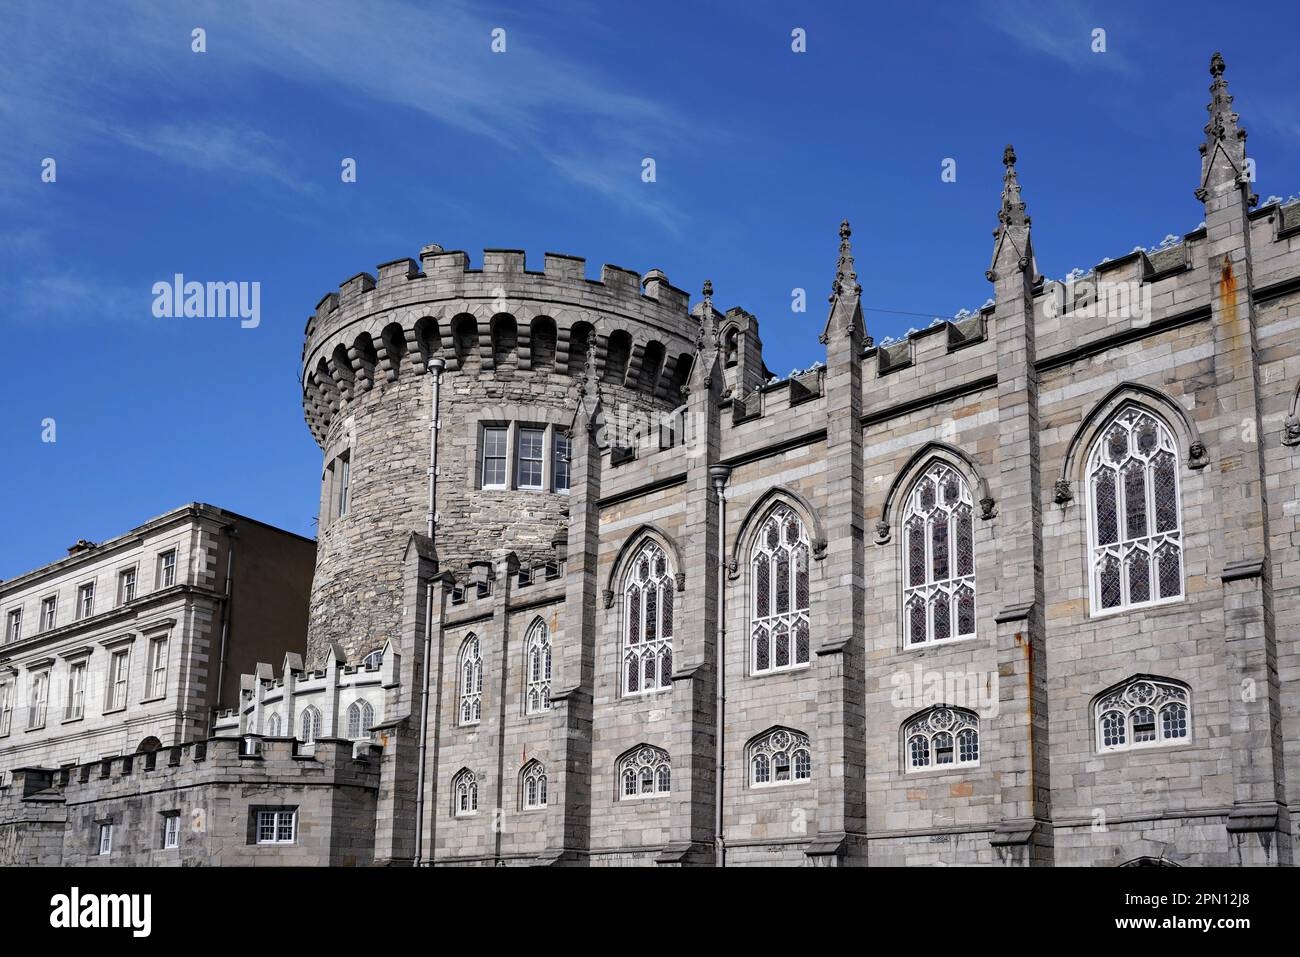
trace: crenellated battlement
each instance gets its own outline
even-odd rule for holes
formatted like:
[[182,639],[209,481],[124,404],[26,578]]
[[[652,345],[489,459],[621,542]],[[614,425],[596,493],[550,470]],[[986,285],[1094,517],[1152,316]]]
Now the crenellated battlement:
[[379,265],[375,273],[361,272],[344,281],[337,292],[324,295],[306,323],[302,366],[305,417],[318,443],[323,445],[328,427],[341,408],[364,393],[409,374],[424,373],[435,356],[443,360],[445,370],[454,373],[472,364],[485,371],[542,372],[573,376],[573,357],[585,355],[588,341],[595,343],[599,370],[660,401],[670,400],[681,386],[699,324],[690,314],[688,293],[671,285],[664,271],[654,268],[644,275],[605,263],[598,279],[587,279],[584,259],[547,252],[542,272],[528,270],[524,250],[485,249],[481,267],[472,269],[466,252],[430,244],[420,252],[420,264],[406,257]]

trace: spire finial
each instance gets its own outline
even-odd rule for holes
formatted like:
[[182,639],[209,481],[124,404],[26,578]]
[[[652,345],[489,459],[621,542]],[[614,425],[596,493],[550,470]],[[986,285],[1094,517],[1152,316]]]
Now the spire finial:
[[850,239],[852,232],[849,222],[846,218],[839,226],[840,245],[835,278],[832,287],[831,303],[840,295],[850,293],[857,294],[861,292],[861,287],[858,283]]
[[1030,224],[1030,219],[1025,213],[1025,205],[1021,198],[1021,191],[1015,166],[1017,159],[1013,146],[1009,144],[1005,147],[1002,161],[1006,168],[1001,201],[1001,208],[998,216],[999,222],[1006,226],[1026,226]]
[[711,304],[713,293],[713,285],[711,280],[706,279],[703,283],[702,292],[703,299],[707,302]]
[[[1248,185],[1245,145],[1246,131],[1239,127],[1239,115],[1232,110],[1233,97],[1229,94],[1227,81],[1223,78],[1226,67],[1222,54],[1216,51],[1211,57],[1209,71],[1213,79],[1210,87],[1211,101],[1206,107],[1211,117],[1205,126],[1206,141],[1198,147],[1202,157],[1201,185],[1196,191],[1196,196],[1204,202],[1212,190],[1217,191],[1225,185]],[[1249,199],[1252,206],[1258,202],[1257,196],[1250,192]]]
[[593,334],[592,338],[588,341],[584,367],[583,379],[580,385],[581,390],[584,395],[594,397],[599,392],[599,377],[596,360],[596,342]]

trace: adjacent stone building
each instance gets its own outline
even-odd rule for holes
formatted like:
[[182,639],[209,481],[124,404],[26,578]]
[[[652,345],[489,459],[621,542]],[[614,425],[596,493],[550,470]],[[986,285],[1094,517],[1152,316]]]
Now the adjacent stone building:
[[[765,369],[758,320],[743,308],[717,309],[709,283],[695,306],[656,269],[639,276],[609,265],[589,281],[580,260],[548,253],[542,272],[529,271],[519,251],[487,250],[480,270],[437,246],[355,277],[321,301],[305,332],[303,379],[306,419],[323,452],[320,531],[305,655],[250,669],[209,746],[311,766],[332,736],[352,741],[356,797],[336,823],[374,806],[368,853],[321,838],[312,852],[320,863],[500,865],[1292,864],[1300,799],[1300,459],[1300,200],[1257,202],[1241,130],[1216,53],[1196,196],[1206,221],[1191,232],[1053,281],[1039,274],[1015,151],[1008,147],[985,306],[890,342],[869,335],[848,223],[842,224],[820,363],[780,380]],[[30,837],[12,840],[12,859],[39,859],[72,788],[27,771],[0,806]],[[64,858],[98,812],[64,817]],[[241,805],[220,817],[227,827],[258,820]],[[89,802],[106,808],[132,791],[126,784]],[[268,791],[266,806],[299,806]],[[304,859],[286,840],[283,861]]]
[[0,648],[0,784],[18,767],[51,769],[207,739],[217,710],[238,703],[241,673],[253,670],[258,661],[302,648],[315,547],[312,541],[209,505],[194,503],[171,511],[104,543],[77,542],[66,558],[0,584],[0,618],[5,626]]

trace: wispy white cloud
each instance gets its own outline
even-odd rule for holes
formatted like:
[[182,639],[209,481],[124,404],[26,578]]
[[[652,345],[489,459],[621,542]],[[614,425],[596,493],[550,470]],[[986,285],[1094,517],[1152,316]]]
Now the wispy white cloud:
[[[75,14],[29,11],[0,36],[0,111],[25,141],[46,143],[108,136],[127,146],[211,175],[264,176],[268,183],[308,192],[291,144],[265,130],[198,112],[177,123],[140,122],[150,107],[179,104],[217,88],[234,100],[263,96],[268,75],[342,102],[395,106],[493,142],[498,148],[531,156],[617,206],[676,231],[682,214],[645,189],[636,157],[661,154],[684,140],[686,123],[657,101],[626,91],[618,82],[554,47],[552,38],[554,13],[504,11],[489,16],[459,0],[430,5],[400,0],[377,0],[363,5],[341,0],[263,3],[252,0],[203,0],[179,10],[149,3],[81,7]],[[187,60],[191,28],[198,23],[207,31],[207,60]],[[506,30],[506,53],[491,52],[491,30]]]
[[[1111,33],[1117,25],[1117,17],[1113,9],[1105,15],[1092,12],[1086,5],[1055,0],[980,0],[976,8],[982,19],[1028,52],[1054,60],[1073,69],[1112,69],[1128,75],[1136,75],[1140,73],[1135,63],[1111,45]],[[1105,53],[1094,52],[1092,46],[1094,29],[1107,30]]]

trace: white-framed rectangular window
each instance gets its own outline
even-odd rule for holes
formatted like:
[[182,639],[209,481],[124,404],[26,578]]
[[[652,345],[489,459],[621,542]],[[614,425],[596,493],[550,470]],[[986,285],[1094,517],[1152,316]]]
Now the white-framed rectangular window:
[[0,738],[10,733],[12,721],[12,713],[14,701],[14,685],[10,683],[0,684]]
[[168,638],[164,636],[152,639],[149,646],[148,675],[146,697],[151,698],[161,697],[166,694],[167,677]]
[[175,548],[162,553],[159,557],[158,588],[165,588],[174,586],[176,582],[176,562],[177,554]]
[[123,605],[133,600],[136,596],[137,571],[135,567],[123,570],[119,573],[118,594],[118,605]]
[[507,480],[508,438],[508,430],[506,426],[488,426],[483,428],[481,472],[481,487],[485,489],[505,489]]
[[179,847],[180,811],[171,811],[163,813],[163,838],[162,845],[163,849],[175,849]]
[[350,453],[344,453],[338,458],[336,473],[336,517],[341,518],[347,514],[350,500],[349,486],[350,482]]
[[129,655],[129,649],[124,649],[114,653],[110,659],[108,697],[106,704],[106,710],[115,710],[125,707],[127,702]]
[[279,809],[277,810],[260,810],[256,812],[256,844],[291,844],[295,842],[296,832],[296,809]]
[[17,641],[21,637],[22,615],[22,608],[16,608],[9,611],[7,616],[5,638],[6,642],[12,642]]
[[571,442],[569,437],[565,431],[559,428],[554,428],[553,433],[552,455],[553,461],[553,483],[555,492],[568,492],[570,488],[570,468]]
[[538,490],[543,489],[544,446],[545,432],[544,428],[520,427],[518,431],[517,478],[517,489]]
[[41,600],[40,628],[40,632],[50,631],[55,627],[57,611],[57,596],[49,596]]
[[94,614],[95,592],[95,582],[91,581],[80,585],[78,591],[78,601],[77,608],[78,619],[90,618]]
[[33,674],[30,680],[28,730],[33,730],[43,728],[46,721],[50,676],[48,671],[41,671]]
[[101,823],[99,833],[99,856],[107,855],[111,853],[112,847],[113,827],[112,823]]
[[71,663],[69,670],[65,711],[65,720],[75,720],[84,717],[84,706],[86,679],[88,664],[85,660]]

